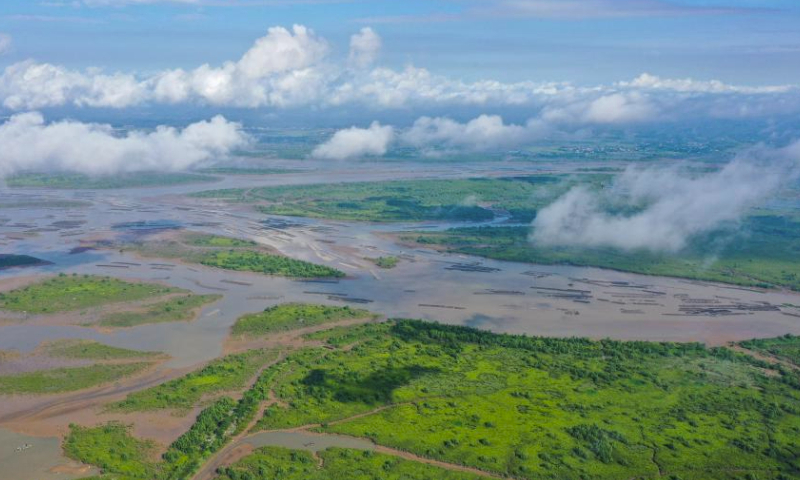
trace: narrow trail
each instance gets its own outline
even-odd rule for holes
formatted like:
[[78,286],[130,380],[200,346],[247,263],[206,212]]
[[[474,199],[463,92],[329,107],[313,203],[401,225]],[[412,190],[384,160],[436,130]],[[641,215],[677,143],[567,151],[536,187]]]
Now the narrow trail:
[[775,365],[779,365],[795,371],[800,371],[800,366],[794,364],[788,361],[773,355],[748,349],[735,343],[729,343],[726,347],[736,352],[748,355],[756,359]]

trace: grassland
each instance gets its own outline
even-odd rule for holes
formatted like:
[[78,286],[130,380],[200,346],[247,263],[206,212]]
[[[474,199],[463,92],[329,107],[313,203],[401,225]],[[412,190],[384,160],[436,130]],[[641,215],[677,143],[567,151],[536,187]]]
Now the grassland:
[[[497,179],[413,180],[334,184],[265,187],[250,189],[231,189],[202,192],[193,196],[205,198],[216,198],[234,202],[258,203],[260,211],[269,214],[345,220],[380,222],[447,220],[454,221],[482,221],[494,219],[497,211],[504,211],[518,221],[530,221],[535,215],[537,209],[573,184],[574,180],[564,177],[539,175],[535,176]],[[601,182],[607,177],[584,175],[584,182]]]
[[294,259],[272,252],[249,241],[236,238],[192,233],[184,233],[175,240],[151,241],[144,243],[127,243],[119,247],[133,250],[144,256],[162,258],[172,258],[222,269],[296,278],[323,278],[330,277],[337,278],[346,276],[343,272],[327,266]]
[[377,266],[384,269],[390,269],[396,267],[398,264],[400,259],[395,256],[382,256],[375,258],[369,258],[368,260],[372,262]]
[[0,293],[0,309],[38,314],[65,312],[115,303],[133,301],[173,293],[182,292],[182,290],[155,284],[126,282],[115,278],[85,275],[62,275],[6,292]]
[[41,349],[45,354],[52,357],[61,358],[83,360],[115,360],[140,358],[147,358],[160,355],[160,353],[139,351],[110,346],[91,340],[81,340],[66,339],[47,342],[43,345]]
[[318,453],[321,462],[309,452],[275,447],[263,447],[230,467],[222,468],[216,480],[254,480],[269,479],[294,480],[353,480],[358,479],[405,480],[476,480],[484,477],[461,472],[455,472],[442,468],[378,453],[348,449],[331,448]]
[[11,375],[0,376],[0,394],[41,394],[62,393],[81,390],[92,387],[113,382],[141,372],[152,364],[151,362],[132,362],[134,363],[99,364],[77,367],[68,367]]
[[542,264],[558,264],[599,267],[644,274],[686,278],[768,288],[777,286],[800,291],[800,221],[790,216],[772,215],[758,215],[747,218],[738,231],[720,231],[694,238],[687,248],[675,254],[654,252],[644,250],[628,251],[611,248],[596,248],[561,246],[554,247],[537,245],[530,241],[531,228],[527,227],[480,227],[452,229],[444,232],[401,234],[400,238],[404,241],[426,246],[437,246],[450,251],[502,260]]
[[205,305],[219,300],[223,296],[214,294],[200,295],[189,294],[170,299],[150,305],[143,311],[131,311],[117,312],[106,315],[96,324],[99,326],[116,328],[133,327],[138,325],[193,320],[196,311]]
[[769,339],[757,339],[741,342],[740,345],[745,348],[758,352],[774,356],[780,359],[790,362],[796,366],[800,367],[800,336],[796,336],[788,334],[781,337]]
[[339,307],[313,304],[289,303],[270,307],[259,313],[246,315],[239,318],[232,328],[232,334],[236,336],[263,336],[269,334],[342,321],[352,319],[368,319],[377,317],[367,310],[350,308],[349,306]]
[[71,458],[101,468],[106,474],[96,478],[115,480],[152,479],[157,477],[158,469],[154,457],[155,446],[152,442],[135,439],[129,434],[130,427],[119,423],[111,423],[97,427],[89,428],[76,425],[70,425],[70,433],[63,445],[66,455]]
[[724,349],[707,349],[699,345],[533,338],[497,335],[464,328],[405,321],[392,325],[372,325],[354,330],[363,342],[353,348],[326,352],[305,351],[294,355],[271,388],[283,403],[268,407],[259,427],[274,430],[321,423],[323,431],[370,438],[378,443],[431,458],[520,478],[655,478],[673,476],[686,479],[769,478],[792,478],[800,473],[800,446],[793,440],[800,426],[800,394],[796,377],[782,376],[775,378],[764,375],[760,362]]
[[111,189],[164,186],[217,181],[218,177],[186,173],[144,172],[134,172],[103,176],[93,176],[77,173],[22,173],[6,178],[7,186],[14,188],[42,188],[65,189]]
[[[135,454],[137,443],[128,438],[71,443],[73,457],[98,465],[98,449],[113,455],[100,460],[110,465],[104,478],[124,477],[122,459],[139,458],[139,464],[125,467],[137,473],[132,479],[174,480],[190,478],[200,465],[251,423],[263,402],[269,401],[257,429],[310,429],[373,439],[377,444],[447,464],[464,466],[519,479],[640,479],[729,480],[783,480],[800,476],[800,379],[795,374],[725,348],[709,349],[697,344],[601,341],[499,335],[472,329],[408,320],[333,329],[308,336],[341,348],[310,347],[297,350],[263,371],[239,401],[223,396],[203,410],[189,431],[172,444],[157,465]],[[396,478],[472,478],[469,474],[448,472],[407,459],[340,449],[321,451],[322,467],[308,453],[267,447],[220,471],[220,480]],[[123,456],[103,443],[117,440],[130,452]],[[88,430],[101,439],[102,427]]]
[[242,388],[248,380],[252,378],[263,365],[277,358],[277,352],[268,350],[251,350],[244,353],[230,355],[213,361],[201,369],[174,380],[131,394],[124,400],[112,405],[109,409],[120,411],[149,411],[163,409],[170,409],[185,413],[199,404],[204,397],[212,394],[231,391]]

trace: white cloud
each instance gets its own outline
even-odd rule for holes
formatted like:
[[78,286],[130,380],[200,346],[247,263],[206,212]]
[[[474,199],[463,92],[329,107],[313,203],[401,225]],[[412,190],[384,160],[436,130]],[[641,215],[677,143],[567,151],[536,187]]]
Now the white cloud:
[[564,82],[502,82],[489,79],[470,82],[435,74],[426,69],[409,65],[399,70],[372,65],[380,49],[380,37],[368,27],[353,35],[348,61],[339,63],[330,58],[328,42],[306,27],[296,25],[290,29],[273,27],[239,58],[216,65],[203,64],[193,69],[170,69],[148,75],[129,73],[106,73],[99,69],[77,70],[29,60],[8,66],[0,76],[0,104],[11,110],[26,110],[65,106],[122,108],[145,104],[182,104],[248,108],[332,108],[354,106],[370,110],[407,109],[435,110],[444,107],[526,108],[546,123],[579,124],[624,124],[664,119],[675,120],[682,116],[740,118],[800,112],[800,89],[796,86],[769,86],[753,87],[730,85],[717,80],[667,79],[645,73],[631,81],[591,87],[578,87]]
[[475,151],[508,148],[530,140],[539,135],[543,129],[536,121],[524,126],[504,123],[502,117],[495,115],[481,115],[465,123],[460,123],[452,119],[440,117],[435,118],[427,117],[421,117],[406,131],[400,136],[403,142],[418,148],[439,147],[460,148]]
[[12,46],[12,37],[8,34],[0,33],[0,55],[4,55],[10,51]]
[[668,90],[678,92],[701,93],[738,93],[755,94],[784,93],[797,88],[794,86],[786,85],[755,87],[739,86],[727,84],[718,80],[695,80],[690,78],[680,79],[667,79],[647,73],[644,73],[630,82],[619,82],[618,86],[637,89],[660,90]]
[[367,156],[383,156],[394,138],[394,129],[390,126],[381,126],[379,122],[374,122],[366,129],[354,127],[337,131],[329,140],[315,148],[311,155],[316,158],[335,160],[344,160]]
[[351,36],[348,62],[351,67],[360,68],[365,68],[374,63],[378,56],[382,46],[382,42],[380,36],[372,29],[368,27],[364,27],[358,33]]
[[159,170],[182,170],[204,161],[226,156],[233,150],[246,144],[248,138],[240,131],[240,124],[229,122],[221,116],[189,125],[181,130],[171,127],[161,126],[150,132],[136,131],[119,134],[108,125],[83,123],[69,120],[47,124],[39,112],[16,114],[0,126],[0,177],[22,170],[41,170],[46,171],[67,170],[95,174],[105,174],[126,171]]
[[[776,192],[780,186],[798,177],[800,166],[800,141],[778,151],[763,150],[746,152],[716,172],[695,178],[676,169],[642,169],[630,168],[616,181],[613,190],[601,192],[591,191],[584,187],[576,187],[550,205],[540,210],[533,223],[532,242],[544,245],[607,246],[625,249],[644,249],[656,251],[679,251],[696,235],[715,230],[728,223],[738,221],[746,211]],[[605,207],[610,204],[618,204],[643,207],[636,213],[628,215],[608,213]]]

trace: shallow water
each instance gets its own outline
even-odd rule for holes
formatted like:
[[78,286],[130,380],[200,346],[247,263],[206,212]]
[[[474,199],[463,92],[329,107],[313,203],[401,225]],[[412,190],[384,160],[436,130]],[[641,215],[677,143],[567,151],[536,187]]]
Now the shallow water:
[[0,428],[0,478],[11,480],[39,480],[72,479],[85,477],[98,473],[96,469],[79,469],[80,465],[63,456],[60,439],[55,437],[33,437],[12,432],[6,429]]

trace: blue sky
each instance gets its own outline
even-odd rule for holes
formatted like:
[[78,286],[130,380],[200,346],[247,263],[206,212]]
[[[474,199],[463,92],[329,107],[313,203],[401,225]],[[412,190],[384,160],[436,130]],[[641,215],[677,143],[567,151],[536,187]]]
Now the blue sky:
[[271,26],[304,24],[331,43],[332,56],[347,56],[349,36],[364,26],[371,26],[383,39],[381,64],[398,69],[410,63],[441,74],[470,81],[487,78],[505,81],[568,81],[584,85],[630,79],[646,71],[663,77],[689,77],[752,85],[796,83],[800,73],[800,2],[789,0],[685,0],[681,1],[561,0],[568,7],[554,13],[546,1],[434,0],[307,1],[242,1],[236,6],[224,6],[225,0],[178,2],[99,0],[4,0],[0,6],[0,30],[13,37],[13,48],[0,61],[3,66],[29,58],[74,68],[101,67],[111,70],[146,72],[178,67],[191,68],[206,62],[213,64],[236,58]]

